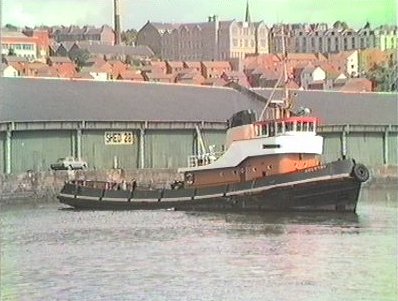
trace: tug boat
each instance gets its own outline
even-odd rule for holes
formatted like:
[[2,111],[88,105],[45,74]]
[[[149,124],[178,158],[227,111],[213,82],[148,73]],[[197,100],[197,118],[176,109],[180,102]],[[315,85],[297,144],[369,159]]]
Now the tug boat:
[[255,112],[248,110],[238,112],[229,120],[226,138],[226,150],[222,155],[214,152],[204,153],[190,157],[188,166],[178,170],[183,176],[183,181],[170,183],[170,187],[159,189],[141,189],[133,183],[119,183],[116,187],[113,183],[94,181],[74,181],[66,183],[57,197],[63,203],[76,209],[97,210],[146,210],[169,209],[190,211],[334,211],[355,212],[362,184],[369,179],[369,171],[364,165],[345,158],[328,163],[322,162],[323,138],[315,133],[319,122],[317,118],[308,116],[307,108],[294,114],[284,105],[276,105],[271,110],[273,117],[257,121]]
[[[151,190],[140,189],[133,183],[129,185],[122,183],[116,186],[112,183],[92,181],[70,182],[65,184],[58,196],[60,202],[78,209],[103,210],[145,210],[168,209],[194,211],[332,211],[355,212],[362,184],[369,179],[369,172],[366,167],[352,159],[343,158],[339,160],[327,163],[322,161],[323,138],[316,133],[319,119],[310,116],[311,111],[307,108],[301,108],[293,113],[293,98],[287,88],[288,80],[284,39],[282,35],[282,47],[284,55],[283,72],[269,98],[264,100],[265,105],[258,120],[254,111],[246,110],[234,114],[228,122],[226,138],[226,151],[222,154],[217,154],[213,151],[200,153],[190,157],[188,167],[178,169],[183,175],[183,181],[171,183],[167,188]],[[272,101],[273,94],[284,76],[284,96],[282,100]],[[249,94],[256,94],[250,90],[244,91],[240,86],[237,90]]]

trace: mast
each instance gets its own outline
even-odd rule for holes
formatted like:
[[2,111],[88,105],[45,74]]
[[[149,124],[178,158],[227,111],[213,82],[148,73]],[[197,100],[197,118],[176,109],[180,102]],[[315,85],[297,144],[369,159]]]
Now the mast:
[[286,118],[290,117],[291,113],[290,109],[292,105],[291,103],[290,94],[288,88],[287,57],[287,51],[285,43],[284,25],[282,23],[281,27],[281,31],[280,38],[281,36],[282,58],[282,67],[283,67],[280,78],[279,78],[274,87],[260,115],[259,120],[262,120],[271,101],[278,87],[283,79],[283,90],[284,92],[281,100],[283,105],[276,105],[275,108],[272,108],[273,118],[277,119],[282,118]]
[[281,113],[282,117],[290,117],[290,109],[291,105],[289,92],[288,89],[288,83],[287,62],[287,51],[285,43],[285,27],[282,23],[282,32],[281,37],[282,41],[282,57],[283,69],[284,83],[283,87],[284,91],[284,96],[283,103],[284,101],[284,106]]

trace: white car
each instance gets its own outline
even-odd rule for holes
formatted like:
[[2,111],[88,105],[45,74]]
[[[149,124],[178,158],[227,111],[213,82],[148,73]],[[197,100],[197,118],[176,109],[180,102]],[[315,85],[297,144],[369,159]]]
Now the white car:
[[56,170],[68,170],[85,169],[89,166],[88,165],[86,161],[80,159],[80,160],[73,157],[63,157],[65,158],[60,158],[54,163],[50,165],[51,169]]

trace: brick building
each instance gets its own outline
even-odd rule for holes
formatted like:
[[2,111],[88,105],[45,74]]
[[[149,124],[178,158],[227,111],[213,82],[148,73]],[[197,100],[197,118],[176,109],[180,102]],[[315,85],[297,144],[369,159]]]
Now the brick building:
[[165,23],[147,22],[139,31],[137,35],[137,45],[146,45],[152,49],[156,56],[166,60],[195,61],[227,60],[234,59],[244,59],[247,54],[260,54],[269,52],[268,34],[269,30],[263,21],[257,22],[251,22],[249,11],[249,7],[247,7],[245,21],[241,22],[235,20],[225,21],[220,21],[217,16],[212,16],[208,18],[207,22],[179,24]]

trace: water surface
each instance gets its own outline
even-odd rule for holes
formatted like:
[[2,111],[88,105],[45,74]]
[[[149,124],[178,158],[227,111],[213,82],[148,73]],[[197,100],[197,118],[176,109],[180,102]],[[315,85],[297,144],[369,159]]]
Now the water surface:
[[1,300],[373,300],[397,300],[398,202],[397,191],[392,189],[365,189],[358,207],[358,214],[319,214],[275,214],[190,213],[169,211],[141,211],[107,212],[62,210],[63,205],[53,204],[30,206],[9,206],[1,209]]

